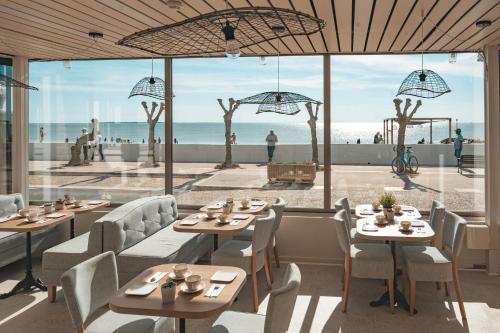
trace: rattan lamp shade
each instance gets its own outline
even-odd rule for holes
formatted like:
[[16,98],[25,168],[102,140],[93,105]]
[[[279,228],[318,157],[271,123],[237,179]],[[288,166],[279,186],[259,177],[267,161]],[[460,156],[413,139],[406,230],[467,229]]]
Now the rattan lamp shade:
[[33,90],[37,91],[39,89],[35,87],[27,85],[8,76],[1,74],[0,75],[0,86],[13,87],[17,87],[25,89]]
[[414,71],[408,75],[406,79],[402,83],[398,91],[397,95],[408,95],[425,98],[435,98],[451,91],[447,84],[438,74],[431,70],[424,69]]
[[165,97],[165,81],[158,77],[145,77],[138,82],[133,88],[128,98],[135,96],[146,96],[154,98],[163,100]]
[[273,112],[281,114],[292,115],[296,114],[301,111],[297,103],[305,103],[309,102],[314,103],[319,103],[319,102],[300,94],[289,92],[266,92],[248,97],[240,100],[240,104],[259,104],[258,108],[256,113]]

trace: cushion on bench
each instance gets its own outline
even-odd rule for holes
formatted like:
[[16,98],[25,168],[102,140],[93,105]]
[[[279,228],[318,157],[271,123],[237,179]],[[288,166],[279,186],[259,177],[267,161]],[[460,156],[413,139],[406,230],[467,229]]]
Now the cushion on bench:
[[119,268],[120,284],[123,284],[141,272],[150,267],[157,265],[175,262],[193,262],[206,253],[212,247],[212,237],[204,234],[188,233],[175,232],[172,224],[165,228],[148,237],[148,238],[124,250],[117,255],[117,264]]

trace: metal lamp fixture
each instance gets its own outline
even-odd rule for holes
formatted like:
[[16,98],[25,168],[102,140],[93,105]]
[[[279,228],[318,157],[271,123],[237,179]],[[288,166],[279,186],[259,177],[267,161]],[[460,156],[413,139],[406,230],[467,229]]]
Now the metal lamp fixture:
[[226,20],[225,24],[221,30],[223,32],[225,39],[226,43],[226,47],[225,52],[226,56],[231,59],[237,59],[240,55],[240,50],[238,42],[236,39],[235,34],[239,20],[235,22],[237,23],[233,27],[229,21],[230,20]]
[[135,84],[129,95],[129,98],[136,96],[146,96],[162,100],[165,98],[165,82],[160,78],[154,76],[154,60],[152,57],[151,62],[151,76],[145,77]]

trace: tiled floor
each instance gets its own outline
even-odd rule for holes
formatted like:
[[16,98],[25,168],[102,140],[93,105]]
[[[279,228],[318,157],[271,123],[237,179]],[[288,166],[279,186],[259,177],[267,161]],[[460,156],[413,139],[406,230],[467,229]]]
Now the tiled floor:
[[[390,314],[388,308],[369,308],[368,302],[378,297],[385,290],[382,281],[353,279],[348,311],[345,315],[340,309],[341,295],[340,283],[341,267],[310,265],[299,265],[302,273],[302,283],[289,332],[443,332],[500,332],[500,277],[490,276],[481,271],[461,271],[460,274],[468,319],[467,324],[463,324],[461,319],[456,319],[455,314],[459,314],[458,305],[453,297],[451,302],[447,302],[443,290],[437,291],[432,283],[422,283],[417,285],[417,308],[419,312],[414,318],[410,318],[406,312],[397,309],[395,314]],[[48,333],[74,332],[61,291],[59,291],[56,303],[47,303],[46,293],[40,292],[20,294],[5,300],[0,300],[0,333],[23,333],[27,332]],[[23,263],[19,262],[0,269],[0,292],[8,291],[23,274]],[[251,312],[251,289],[248,282],[232,309]],[[187,320],[187,332],[206,332],[215,318],[208,318],[204,320]],[[264,274],[259,272],[261,303],[259,312],[264,314],[267,303]],[[284,269],[275,269],[275,285],[279,283]],[[37,260],[34,270],[39,271],[40,264]]]

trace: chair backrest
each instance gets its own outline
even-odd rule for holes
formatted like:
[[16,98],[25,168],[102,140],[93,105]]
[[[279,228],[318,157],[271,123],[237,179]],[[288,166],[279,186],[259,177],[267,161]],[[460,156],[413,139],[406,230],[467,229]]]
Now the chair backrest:
[[[102,224],[102,252],[111,251],[118,253],[134,245],[165,227],[174,222],[178,216],[177,204],[175,198],[171,195],[162,195],[142,198],[129,202],[113,210],[96,221],[98,224]],[[91,235],[89,235],[89,247],[93,237],[91,228]]]
[[267,308],[264,332],[267,333],[276,333],[287,332],[289,327],[298,293],[300,288],[301,280],[301,274],[299,269],[296,264],[290,263],[285,274],[282,286],[279,288],[271,291]]
[[275,221],[276,214],[273,209],[269,209],[268,214],[264,217],[260,217],[256,219],[255,226],[252,238],[252,250],[258,253],[267,247],[271,238],[272,233]]
[[276,203],[272,204],[272,208],[274,211],[276,215],[275,220],[273,231],[274,234],[278,229],[280,225],[285,207],[286,207],[287,203],[282,197],[278,197],[275,202]]
[[24,208],[24,201],[22,195],[23,194],[17,193],[14,194],[0,195],[0,216],[12,213],[14,213],[23,208]]
[[442,238],[443,224],[445,213],[445,205],[438,201],[433,200],[430,212],[429,221],[430,226],[434,230],[435,234],[435,240],[434,245],[441,248],[442,242]]
[[334,219],[338,240],[341,248],[344,253],[349,253],[350,249],[351,240],[350,233],[350,226],[349,229],[346,227],[347,221],[347,215],[346,210],[342,209],[335,214]]
[[463,218],[452,212],[446,211],[444,220],[443,231],[443,247],[451,252],[454,257],[458,256],[461,252],[465,235],[466,227],[466,222]]
[[433,200],[430,212],[429,221],[431,226],[435,232],[440,230],[442,227],[445,214],[445,205],[440,202],[436,200]]
[[109,299],[118,288],[118,279],[116,261],[114,253],[112,251],[100,254],[81,263],[73,267],[64,273],[61,278],[61,282],[67,304],[73,323],[77,327],[83,327],[87,319],[98,309],[108,304]]
[[348,200],[346,197],[345,197],[338,199],[335,203],[335,211],[338,212],[343,209],[346,211],[346,227],[350,230],[353,224],[352,223],[351,211]]

